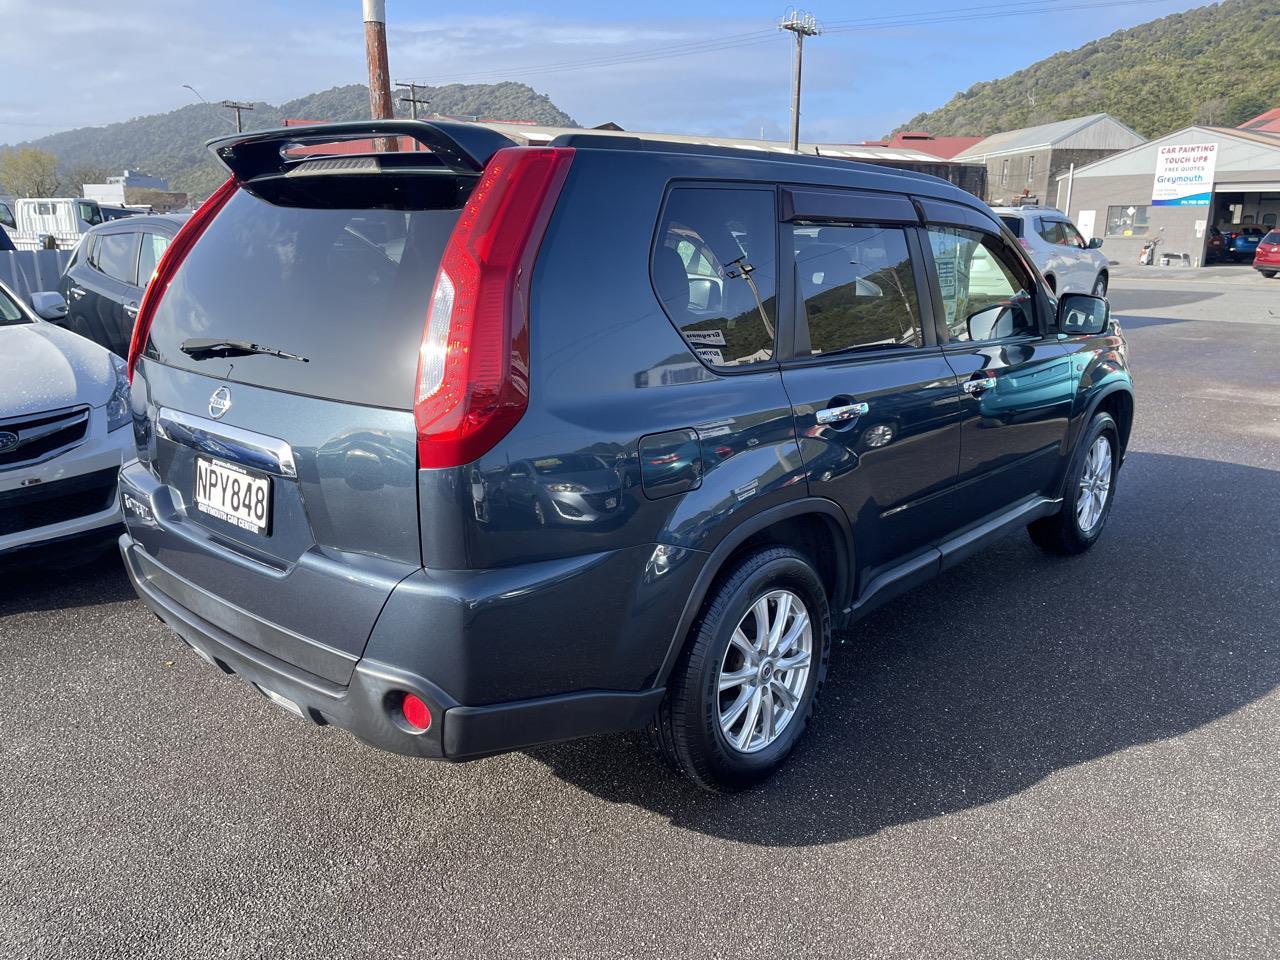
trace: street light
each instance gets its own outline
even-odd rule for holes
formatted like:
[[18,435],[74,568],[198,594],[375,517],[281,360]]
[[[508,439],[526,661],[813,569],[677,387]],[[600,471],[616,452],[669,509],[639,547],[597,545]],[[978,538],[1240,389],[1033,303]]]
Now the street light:
[[[183,83],[182,87],[192,92],[200,101],[206,105],[212,105],[209,101],[200,94],[192,85]],[[238,123],[239,117],[239,113],[237,113],[237,121],[232,121],[227,115],[218,115],[229,122],[239,130],[240,128]]]

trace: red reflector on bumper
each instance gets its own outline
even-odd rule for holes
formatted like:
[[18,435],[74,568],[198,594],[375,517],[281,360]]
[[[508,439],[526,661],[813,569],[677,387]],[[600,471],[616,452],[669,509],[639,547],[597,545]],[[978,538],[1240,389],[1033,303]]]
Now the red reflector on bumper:
[[412,694],[406,694],[402,700],[401,709],[405,720],[408,724],[416,729],[424,731],[430,727],[432,720],[430,710],[424,701]]

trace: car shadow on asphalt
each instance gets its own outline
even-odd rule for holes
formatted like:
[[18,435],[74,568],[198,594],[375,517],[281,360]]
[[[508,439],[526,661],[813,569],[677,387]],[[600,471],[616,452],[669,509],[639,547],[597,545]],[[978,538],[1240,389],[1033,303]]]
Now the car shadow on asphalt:
[[1217,291],[1183,291],[1134,289],[1132,290],[1113,290],[1108,293],[1108,300],[1114,313],[1123,314],[1129,310],[1140,310],[1148,312],[1167,307],[1188,305],[1222,297],[1224,295]]
[[1280,472],[1200,459],[1134,452],[1125,463],[1107,532],[1089,555],[1065,559],[1044,555],[1017,534],[853,626],[836,650],[818,714],[792,760],[765,785],[738,795],[712,796],[693,789],[657,761],[641,736],[606,737],[526,751],[565,781],[607,800],[647,807],[681,828],[742,842],[774,846],[823,844],[997,802],[1029,788],[1056,772],[1130,748],[1186,734],[1268,694],[1280,681],[1276,545]]
[[129,582],[117,547],[113,540],[64,548],[25,550],[19,557],[0,561],[0,633],[3,633],[3,618],[22,613],[74,608],[136,599],[136,595]]

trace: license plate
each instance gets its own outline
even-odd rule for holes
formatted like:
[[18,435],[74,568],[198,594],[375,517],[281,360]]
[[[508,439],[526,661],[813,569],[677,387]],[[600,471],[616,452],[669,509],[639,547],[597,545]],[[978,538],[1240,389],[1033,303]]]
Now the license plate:
[[611,497],[606,499],[605,504],[605,508],[611,510],[616,508],[618,502],[616,497]]
[[265,535],[269,532],[271,515],[271,478],[247,470],[233,463],[197,456],[196,461],[194,500],[197,510],[246,530]]

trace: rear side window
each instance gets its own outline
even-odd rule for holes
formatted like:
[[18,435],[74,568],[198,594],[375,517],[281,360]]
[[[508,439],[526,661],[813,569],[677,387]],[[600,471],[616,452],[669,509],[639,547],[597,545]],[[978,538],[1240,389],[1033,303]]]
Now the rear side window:
[[143,233],[139,257],[138,274],[138,285],[145,285],[149,280],[154,272],[160,258],[169,243],[170,238],[161,234]]
[[1008,229],[1012,232],[1015,237],[1019,238],[1023,237],[1024,222],[1021,217],[1011,216],[1001,216],[1000,219]]
[[[310,396],[405,410],[412,406],[419,351],[431,293],[443,251],[459,214],[458,209],[421,211],[277,207],[242,190],[233,195],[182,262],[157,309],[146,354],[171,365],[212,376]],[[307,358],[307,363],[260,355],[196,360],[181,351],[182,343],[191,338],[246,340]]]
[[126,283],[134,283],[135,251],[135,243],[138,235],[133,233],[112,233],[102,235],[98,240],[94,253],[94,264],[102,273],[111,278]]
[[[911,259],[904,231],[897,227],[861,226],[814,226],[801,224],[788,226],[795,254],[796,278],[808,332],[808,350],[813,356],[899,346],[919,346],[922,342],[922,330]],[[797,350],[805,350],[802,341]]]
[[681,187],[672,190],[665,207],[651,259],[652,283],[665,310],[691,347],[705,362],[714,366],[735,367],[773,360],[775,346],[776,224],[773,190],[742,188]]

